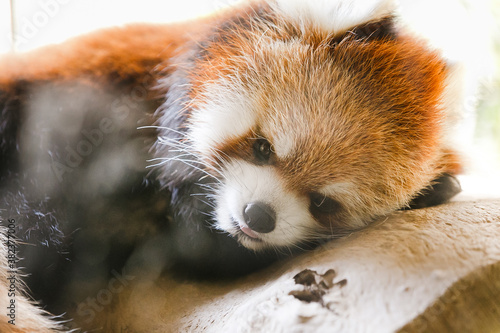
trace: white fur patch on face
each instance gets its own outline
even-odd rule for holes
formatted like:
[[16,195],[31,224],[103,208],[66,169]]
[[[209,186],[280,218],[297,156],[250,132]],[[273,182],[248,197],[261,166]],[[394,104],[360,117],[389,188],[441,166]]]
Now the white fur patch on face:
[[326,195],[330,197],[337,197],[341,196],[356,197],[359,192],[360,191],[356,188],[355,184],[348,182],[339,182],[337,183],[336,183],[324,186],[319,190],[319,192]]
[[297,141],[295,133],[296,129],[294,131],[290,131],[287,133],[282,133],[274,138],[273,142],[274,150],[276,154],[279,158],[284,158],[292,154],[296,148],[296,143]]
[[344,32],[358,25],[390,15],[395,9],[395,0],[294,0],[277,0],[276,2],[279,10],[286,16],[293,20],[297,21],[300,25],[311,24],[334,34]]
[[[359,194],[360,192],[354,183],[348,182],[340,182],[329,185],[323,186],[318,192],[323,194],[326,196],[337,200],[347,207],[361,207],[366,205],[362,198]],[[349,221],[349,228],[355,229],[360,228],[366,225],[367,220],[356,216],[351,216],[351,219]]]
[[222,143],[239,137],[248,133],[256,124],[257,115],[251,99],[244,95],[244,90],[238,88],[234,82],[227,82],[221,79],[216,84],[212,84],[209,90],[205,95],[206,103],[202,103],[201,109],[194,109],[191,115],[189,130],[188,134],[195,150],[206,156],[214,152],[211,150]]
[[[273,114],[273,118],[268,118],[266,122],[261,122],[260,126],[263,133],[268,133],[270,139],[273,145],[274,153],[280,158],[284,159],[292,155],[297,149],[297,144],[302,137],[313,130],[310,119],[299,109],[311,107],[298,100],[287,97],[277,96],[276,100],[284,101],[283,105],[270,106],[270,109]],[[289,121],[292,114],[293,116],[293,121]],[[286,108],[290,109],[284,113],[283,111]]]
[[[291,246],[309,238],[315,233],[319,226],[308,211],[309,201],[285,190],[278,174],[269,166],[257,166],[241,160],[236,160],[228,164],[224,172],[225,180],[218,192],[216,204],[216,214],[218,227],[237,237],[241,243],[248,248],[257,250],[270,247]],[[276,226],[274,230],[268,233],[256,233],[259,238],[255,239],[242,234],[238,225],[244,224],[243,212],[245,205],[254,202],[264,202],[273,208],[276,213]]]

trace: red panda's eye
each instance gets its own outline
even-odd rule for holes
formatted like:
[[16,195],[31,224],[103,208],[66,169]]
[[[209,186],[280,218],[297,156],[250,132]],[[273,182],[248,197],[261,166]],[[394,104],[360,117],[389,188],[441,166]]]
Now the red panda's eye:
[[312,211],[323,214],[331,214],[337,212],[341,206],[339,202],[322,194],[314,192],[309,195],[311,203],[310,208]]
[[257,139],[254,144],[253,147],[254,155],[256,159],[260,162],[268,162],[272,153],[271,144],[265,139]]

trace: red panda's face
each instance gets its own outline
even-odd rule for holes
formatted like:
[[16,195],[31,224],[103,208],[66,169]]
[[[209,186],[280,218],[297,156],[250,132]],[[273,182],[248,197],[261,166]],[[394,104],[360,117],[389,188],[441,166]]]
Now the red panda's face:
[[395,35],[374,39],[322,34],[318,31],[307,36],[280,38],[267,33],[233,36],[233,46],[218,45],[208,52],[214,53],[197,77],[199,84],[194,90],[188,134],[193,147],[218,182],[215,186],[216,220],[220,228],[237,237],[242,244],[251,249],[289,246],[327,234],[333,235],[364,226],[374,218],[403,206],[436,175],[442,113],[440,106],[446,67],[436,53],[427,50],[419,41]]

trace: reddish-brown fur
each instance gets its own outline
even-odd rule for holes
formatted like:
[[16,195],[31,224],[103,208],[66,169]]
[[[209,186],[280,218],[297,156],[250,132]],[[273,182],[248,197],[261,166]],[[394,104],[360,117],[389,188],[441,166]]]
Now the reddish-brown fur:
[[[291,179],[304,179],[300,186],[306,191],[311,187],[326,184],[333,179],[347,177],[366,166],[362,165],[383,153],[388,157],[380,160],[381,165],[371,165],[373,171],[386,167],[397,160],[407,158],[419,163],[434,158],[439,143],[440,123],[445,116],[438,106],[442,95],[445,76],[445,65],[436,54],[427,51],[416,41],[409,40],[401,42],[386,41],[366,43],[345,43],[346,47],[340,45],[333,52],[333,62],[339,64],[339,69],[350,74],[354,86],[359,86],[360,91],[349,96],[359,103],[351,112],[352,125],[363,124],[365,129],[332,127],[329,132],[315,134],[311,133],[313,140],[305,142],[299,151],[308,151],[307,160],[301,160],[302,155],[293,156],[280,164],[278,168],[284,176],[290,179],[290,183],[298,184]],[[327,152],[332,145],[337,147],[334,154],[326,156],[320,152]],[[317,119],[318,125],[310,128],[325,128],[320,123],[327,120]],[[331,137],[333,131],[342,131],[342,136]],[[323,156],[322,160],[312,160],[316,156]],[[345,154],[339,155],[337,151],[345,151]],[[389,124],[391,133],[387,132]],[[373,114],[380,110],[380,114]],[[353,147],[360,147],[359,151]],[[408,177],[410,183],[412,177]]]
[[[77,80],[91,84],[121,84],[128,82],[132,84],[145,84],[151,87],[157,83],[148,76],[156,74],[169,65],[169,60],[179,48],[185,45],[191,37],[188,32],[195,36],[206,22],[202,21],[195,24],[191,23],[172,25],[133,25],[122,28],[114,28],[76,38],[60,45],[48,46],[31,53],[7,56],[2,59],[2,70],[0,74],[0,87],[7,87],[17,81],[41,82],[48,81],[60,82]],[[144,79],[148,81],[140,82]]]

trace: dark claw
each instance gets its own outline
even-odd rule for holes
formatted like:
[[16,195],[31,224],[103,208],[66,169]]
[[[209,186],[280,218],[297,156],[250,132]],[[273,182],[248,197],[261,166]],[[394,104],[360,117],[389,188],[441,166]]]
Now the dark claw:
[[455,176],[448,174],[444,174],[433,181],[431,185],[425,189],[424,189],[422,193],[414,198],[410,203],[408,208],[403,209],[416,209],[434,206],[439,205],[448,201],[457,194],[461,192],[461,187],[459,182]]

